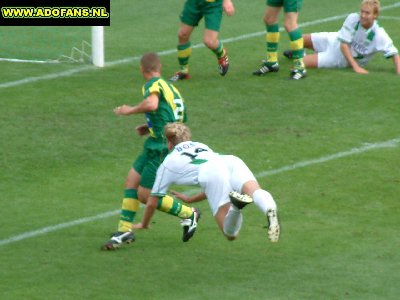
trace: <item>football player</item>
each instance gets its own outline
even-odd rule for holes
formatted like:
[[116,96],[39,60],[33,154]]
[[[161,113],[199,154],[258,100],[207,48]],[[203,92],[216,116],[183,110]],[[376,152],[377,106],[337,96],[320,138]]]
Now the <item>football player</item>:
[[[380,11],[380,0],[363,0],[361,3],[360,12],[349,14],[339,32],[321,32],[304,35],[304,41],[305,47],[314,50],[314,53],[305,56],[304,61],[306,66],[310,68],[345,68],[350,67],[357,73],[362,74],[366,74],[369,72],[364,68],[376,52],[381,52],[387,58],[392,58],[395,68],[396,73],[400,75],[400,61],[398,51],[391,39],[383,27],[379,26],[377,21]],[[285,51],[284,55],[289,58],[292,58],[292,51]]]
[[165,125],[165,135],[168,142],[168,146],[171,151],[160,166],[149,198],[146,207],[142,222],[134,225],[138,230],[147,228],[160,198],[165,197],[171,184],[184,185],[200,185],[203,191],[199,194],[189,197],[174,191],[175,196],[188,203],[200,201],[207,198],[213,215],[219,227],[228,240],[234,240],[238,235],[243,221],[242,210],[246,205],[254,202],[264,215],[268,224],[268,237],[271,242],[278,242],[280,231],[277,212],[277,206],[271,194],[260,187],[254,175],[241,159],[232,155],[221,155],[216,153],[205,144],[192,141],[190,129],[182,123],[173,123]]
[[[161,61],[156,53],[148,53],[142,56],[140,63],[141,72],[146,82],[142,89],[144,100],[134,106],[126,105],[119,106],[114,109],[114,114],[119,115],[144,114],[146,118],[146,123],[136,127],[136,133],[140,136],[148,135],[142,152],[133,163],[128,173],[125,184],[125,189],[117,232],[101,247],[105,250],[114,250],[123,244],[131,242],[136,238],[131,230],[140,202],[146,203],[153,185],[158,167],[168,153],[168,149],[164,134],[164,125],[173,122],[184,122],[187,118],[184,102],[180,92],[170,83],[161,78]],[[193,231],[196,229],[199,212],[195,209],[182,204],[170,196],[158,198],[157,209],[187,220]],[[188,237],[184,227],[183,241],[187,241],[191,237]]]

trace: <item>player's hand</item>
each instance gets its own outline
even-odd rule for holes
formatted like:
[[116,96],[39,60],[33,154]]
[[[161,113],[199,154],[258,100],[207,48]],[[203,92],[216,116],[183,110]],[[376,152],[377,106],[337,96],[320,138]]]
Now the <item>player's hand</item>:
[[182,193],[180,193],[176,191],[171,191],[172,194],[177,198],[183,201],[183,202],[190,203],[191,203],[190,198],[184,194]]
[[358,67],[353,68],[356,73],[361,74],[368,74],[369,72],[365,69],[359,66],[356,66]]
[[147,125],[148,124],[142,124],[144,125],[140,125],[135,128],[136,133],[140,136],[143,136],[149,134],[149,129]]
[[130,114],[131,109],[130,106],[123,104],[125,105],[119,106],[117,107],[113,110],[116,115],[126,115]]
[[231,0],[224,0],[223,3],[223,9],[228,16],[232,16],[235,12],[235,9],[233,4]]
[[148,229],[148,227],[144,227],[142,223],[135,223],[137,224],[133,224],[132,227],[134,229]]

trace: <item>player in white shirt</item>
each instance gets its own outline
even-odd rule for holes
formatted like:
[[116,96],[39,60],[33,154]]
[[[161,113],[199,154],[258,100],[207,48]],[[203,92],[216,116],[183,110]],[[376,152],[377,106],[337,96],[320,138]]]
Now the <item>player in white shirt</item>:
[[[361,3],[360,13],[353,13],[348,16],[340,30],[337,32],[322,32],[303,35],[305,48],[314,50],[314,54],[305,55],[304,62],[307,68],[344,68],[351,67],[356,73],[363,74],[368,74],[368,72],[364,67],[377,52],[381,52],[385,58],[392,58],[395,68],[396,73],[400,76],[400,60],[397,48],[393,45],[393,41],[383,28],[379,26],[377,20],[380,10],[380,0],[363,0]],[[286,57],[291,58],[291,51],[284,51]]]
[[[221,155],[215,152],[206,145],[202,143],[192,141],[190,129],[184,124],[172,123],[165,126],[165,134],[170,152],[158,169],[156,179],[152,189],[151,195],[147,202],[146,209],[141,223],[135,224],[134,228],[139,229],[148,228],[152,216],[157,206],[158,198],[166,195],[171,184],[184,185],[200,185],[203,192],[194,196],[186,196],[180,193],[174,192],[177,197],[188,203],[200,201],[207,198],[209,205],[218,225],[228,240],[234,240],[239,233],[243,219],[241,209],[248,204],[253,202],[264,214],[268,223],[268,236],[271,242],[278,242],[280,231],[277,213],[277,206],[271,194],[265,190],[261,189],[254,175],[241,159],[232,155]],[[183,221],[183,226],[190,225],[185,223]],[[190,232],[190,226],[186,229]]]

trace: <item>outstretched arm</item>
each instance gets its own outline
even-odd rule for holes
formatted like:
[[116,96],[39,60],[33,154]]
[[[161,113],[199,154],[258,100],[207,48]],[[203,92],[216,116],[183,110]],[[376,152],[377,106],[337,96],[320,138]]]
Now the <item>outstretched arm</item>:
[[148,96],[148,97],[138,104],[134,106],[130,106],[125,104],[121,106],[119,106],[114,109],[114,113],[117,115],[126,115],[149,112],[156,110],[158,107],[159,98],[157,93],[153,93]]
[[171,191],[172,194],[177,198],[183,201],[184,202],[189,203],[198,202],[206,199],[206,196],[204,192],[202,192],[198,194],[191,196],[186,196],[185,194],[177,192],[178,191]]
[[135,229],[148,229],[152,217],[157,207],[158,201],[159,196],[150,196],[147,200],[146,206],[141,223],[134,224],[133,227]]
[[353,58],[350,48],[349,44],[342,42],[341,43],[340,48],[344,56],[350,65],[356,73],[361,74],[368,74],[368,71],[365,69],[358,65],[357,61]]
[[399,54],[395,54],[393,57],[393,61],[395,66],[397,76],[398,75],[400,75],[400,58]]

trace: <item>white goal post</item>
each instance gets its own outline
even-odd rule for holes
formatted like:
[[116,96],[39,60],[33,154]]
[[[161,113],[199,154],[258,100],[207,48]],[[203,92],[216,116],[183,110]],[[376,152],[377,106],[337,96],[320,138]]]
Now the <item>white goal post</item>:
[[92,33],[91,35],[92,39],[91,43],[92,53],[92,62],[95,66],[100,67],[104,67],[104,27],[102,26],[93,26],[92,29]]
[[[42,64],[71,62],[69,63],[90,63],[97,67],[105,67],[105,51],[104,26],[98,26],[86,27],[82,30],[77,31],[79,36],[69,40],[65,45],[61,43],[60,38],[69,32],[69,28],[46,27],[44,26],[30,27],[26,31],[16,26],[6,30],[0,29],[1,50],[0,57],[0,61],[20,63],[35,63]],[[21,46],[26,39],[30,46],[26,47]],[[71,46],[69,55],[65,51]],[[78,46],[77,41],[82,38],[81,42]],[[35,50],[28,52],[25,48]]]

